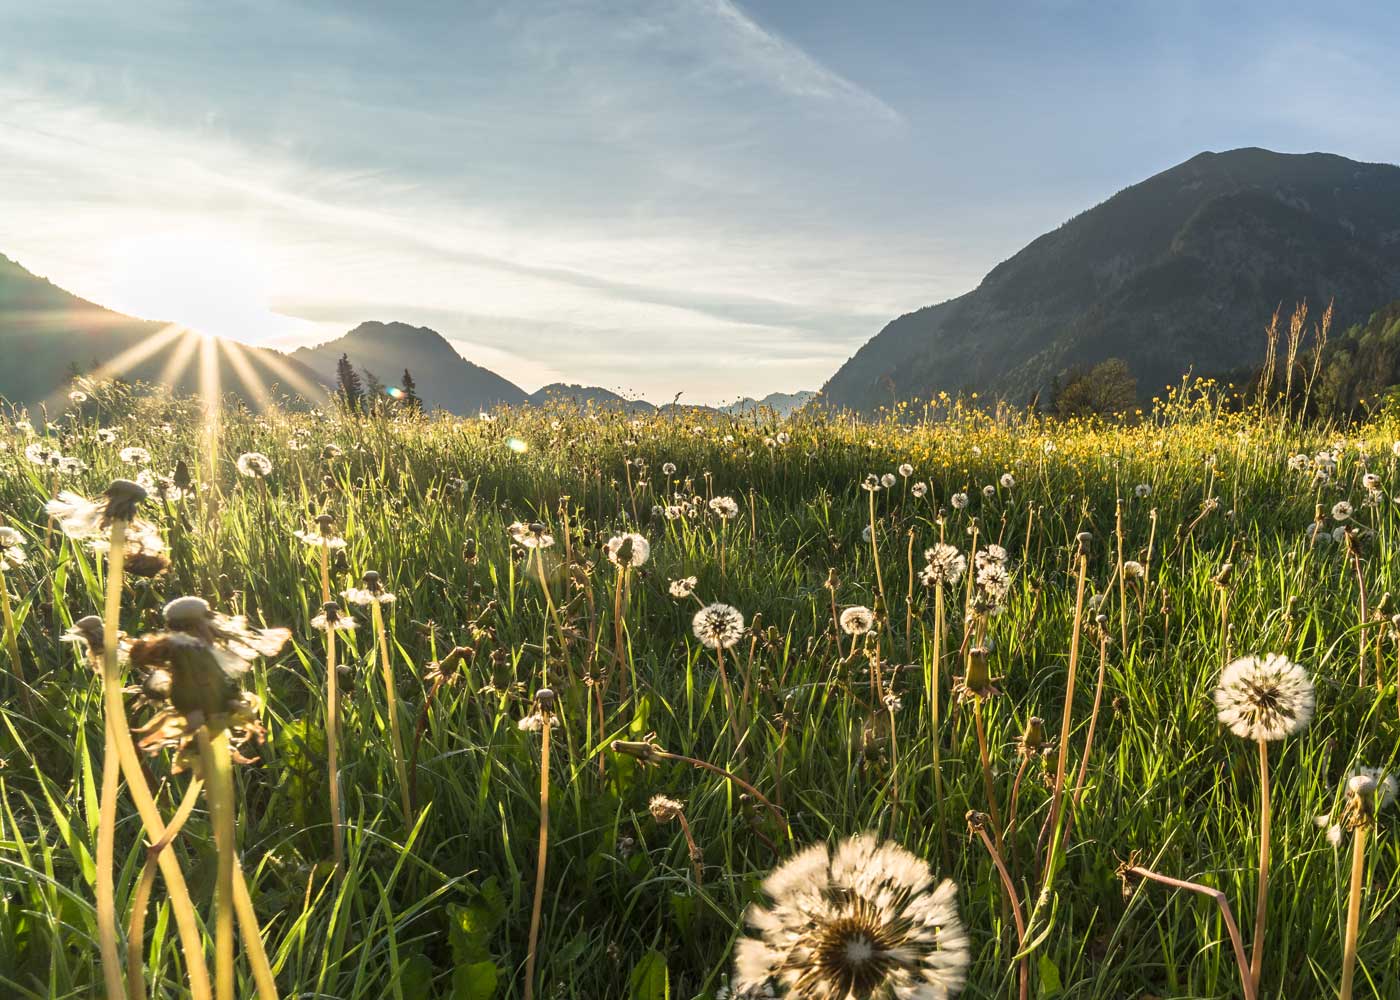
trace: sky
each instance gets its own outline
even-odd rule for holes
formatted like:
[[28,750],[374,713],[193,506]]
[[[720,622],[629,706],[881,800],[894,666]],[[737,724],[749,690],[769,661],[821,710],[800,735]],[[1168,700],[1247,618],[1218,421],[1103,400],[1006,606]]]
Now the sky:
[[438,329],[462,354],[531,390],[555,380],[594,384],[652,399],[711,403],[817,387],[893,317],[965,292],[1029,241],[1129,185],[1203,151],[1255,145],[1288,152],[1329,151],[1367,161],[1400,162],[1400,78],[1389,72],[1400,4],[1358,1],[1339,11],[1319,4],[1194,2],[701,0],[301,1],[0,2],[0,252],[67,289],[117,310],[283,349],[334,338],[364,320],[403,321]]

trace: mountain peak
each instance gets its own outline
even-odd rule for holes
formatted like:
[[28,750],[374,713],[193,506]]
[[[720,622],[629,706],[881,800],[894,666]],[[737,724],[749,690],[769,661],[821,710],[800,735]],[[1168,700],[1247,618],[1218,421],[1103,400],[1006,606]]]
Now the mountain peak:
[[433,329],[401,322],[365,321],[335,340],[311,347],[300,348],[290,356],[316,371],[326,384],[334,384],[337,360],[344,354],[357,369],[370,372],[390,386],[396,384],[406,369],[413,375],[419,394],[429,408],[436,406],[463,416],[500,404],[519,405],[528,398],[522,389],[495,373],[462,357],[445,337]]
[[1035,240],[990,271],[973,292],[895,319],[852,357],[822,391],[830,405],[865,410],[903,400],[974,391],[1024,404],[1043,393],[1062,372],[1113,357],[1123,358],[1148,394],[1190,369],[1203,373],[1230,372],[1257,361],[1264,349],[1263,329],[1278,304],[1306,300],[1319,310],[1335,300],[1338,327],[1364,318],[1400,293],[1400,166],[1359,162],[1326,153],[1289,154],[1251,147],[1202,154],[1132,185]]

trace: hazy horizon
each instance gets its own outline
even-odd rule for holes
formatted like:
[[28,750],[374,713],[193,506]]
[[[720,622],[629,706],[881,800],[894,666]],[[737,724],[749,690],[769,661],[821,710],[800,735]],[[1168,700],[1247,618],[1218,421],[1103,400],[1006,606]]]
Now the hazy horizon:
[[0,31],[18,42],[0,50],[0,201],[10,226],[0,251],[76,294],[124,312],[282,349],[332,339],[370,318],[433,327],[467,357],[530,390],[552,381],[593,384],[658,401],[722,402],[817,387],[894,316],[961,294],[1032,239],[1125,187],[1202,151],[1251,146],[1396,162],[1400,141],[1386,126],[1400,86],[1386,76],[1387,27],[1400,27],[1400,11],[1374,3],[1346,26],[1306,7],[1181,5],[1038,3],[1011,13],[995,9],[669,0],[652,4],[411,4],[395,9],[310,3],[208,7],[158,3],[122,8],[83,3],[0,7]]

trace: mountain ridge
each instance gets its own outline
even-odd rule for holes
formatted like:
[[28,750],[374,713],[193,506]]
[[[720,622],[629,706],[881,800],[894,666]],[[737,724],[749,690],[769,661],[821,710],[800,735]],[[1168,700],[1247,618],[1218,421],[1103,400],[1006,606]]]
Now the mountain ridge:
[[989,271],[976,289],[895,318],[856,352],[822,387],[825,405],[866,412],[907,399],[975,391],[1025,404],[1045,392],[1056,375],[1074,366],[1122,356],[1146,390],[1175,380],[1184,370],[1229,371],[1258,361],[1264,346],[1263,329],[1277,306],[1305,298],[1316,311],[1335,300],[1339,326],[1355,321],[1400,295],[1400,166],[1356,162],[1328,153],[1284,154],[1252,147],[1219,153],[1205,152],[1122,190],[1043,235]]

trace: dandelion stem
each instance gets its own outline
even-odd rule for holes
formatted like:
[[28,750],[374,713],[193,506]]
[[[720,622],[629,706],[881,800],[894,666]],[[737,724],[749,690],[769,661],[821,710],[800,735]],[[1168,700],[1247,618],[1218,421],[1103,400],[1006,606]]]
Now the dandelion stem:
[[1357,826],[1353,832],[1353,850],[1347,919],[1346,923],[1339,1000],[1351,1000],[1353,988],[1359,933],[1362,890],[1365,867],[1365,843],[1369,825],[1364,823]]
[[328,614],[326,624],[326,650],[327,688],[326,731],[330,805],[332,828],[333,871],[337,885],[343,877],[343,817],[340,793],[338,750],[339,706],[335,629],[337,625]]
[[1251,979],[1255,992],[1259,989],[1262,973],[1270,867],[1271,811],[1270,778],[1267,743],[1261,739],[1258,743],[1261,773],[1260,794],[1260,856],[1257,899],[1250,971]]
[[207,726],[200,726],[196,735],[207,781],[206,796],[209,804],[217,852],[217,866],[214,899],[215,921],[215,976],[217,1000],[233,1000],[235,987],[234,950],[234,914],[232,905],[236,825],[233,782],[227,731],[221,731],[211,736]]
[[[986,817],[971,812],[968,817],[969,828],[979,836],[990,856],[997,870],[1008,901],[1011,907],[1017,933],[1018,952],[1024,950],[1026,929],[1022,908],[1016,892],[1015,886],[998,848],[986,831]],[[1027,1000],[1029,988],[1029,955],[1021,955],[1018,962],[1019,978],[1019,1000]]]
[[1074,695],[1087,570],[1087,554],[1081,551],[1078,562],[1075,612],[1071,637],[1065,694],[1057,757],[1056,777],[1048,823],[1051,834],[1046,856],[1045,870],[1047,882],[1052,876],[1054,862],[1061,839],[1060,815],[1062,811]]
[[233,900],[245,954],[252,972],[260,1000],[278,1000],[278,992],[263,942],[260,929],[239,858],[234,854]]
[[[101,821],[104,817],[115,816],[120,782],[120,766],[111,724],[104,725],[105,742],[100,797],[97,850],[96,913],[99,935],[99,948],[108,996],[113,1000],[124,995],[117,929],[114,878],[115,823]],[[144,984],[139,957],[140,947],[138,939],[136,974],[133,978],[133,988],[139,990],[138,996],[144,995]]]
[[409,797],[408,784],[400,725],[396,688],[381,605],[377,599],[371,603],[371,616],[380,655],[381,669],[386,691],[386,710],[389,716],[391,747],[396,775],[399,785],[405,825],[411,829],[413,825],[413,814]]
[[534,981],[546,870],[549,810],[549,787],[550,721],[548,713],[542,713],[544,717],[541,732],[540,814],[537,865],[526,961],[524,992],[525,1000],[532,1000],[534,993]]
[[141,875],[131,901],[127,941],[127,994],[130,1000],[144,1000],[146,995],[142,959],[145,920],[155,879],[159,856],[173,842],[196,805],[203,782],[197,778],[191,781],[176,812],[160,837],[148,847]]
[[1213,899],[1219,907],[1232,943],[1246,1000],[1256,1000],[1257,990],[1251,974],[1237,923],[1224,893],[1211,887],[1162,875],[1140,866],[1134,865],[1123,870],[1129,873],[1175,888],[1195,892]]
[[[109,563],[104,621],[103,691],[106,721],[114,741],[123,777],[149,839],[159,839],[165,829],[139,760],[127,721],[117,661],[117,638],[119,634],[120,602],[126,546],[126,521],[113,518],[110,529]],[[184,954],[191,998],[195,1000],[211,1000],[211,989],[199,926],[182,870],[172,854],[162,851],[158,863],[164,879]],[[100,817],[99,823],[115,824],[115,810]]]

